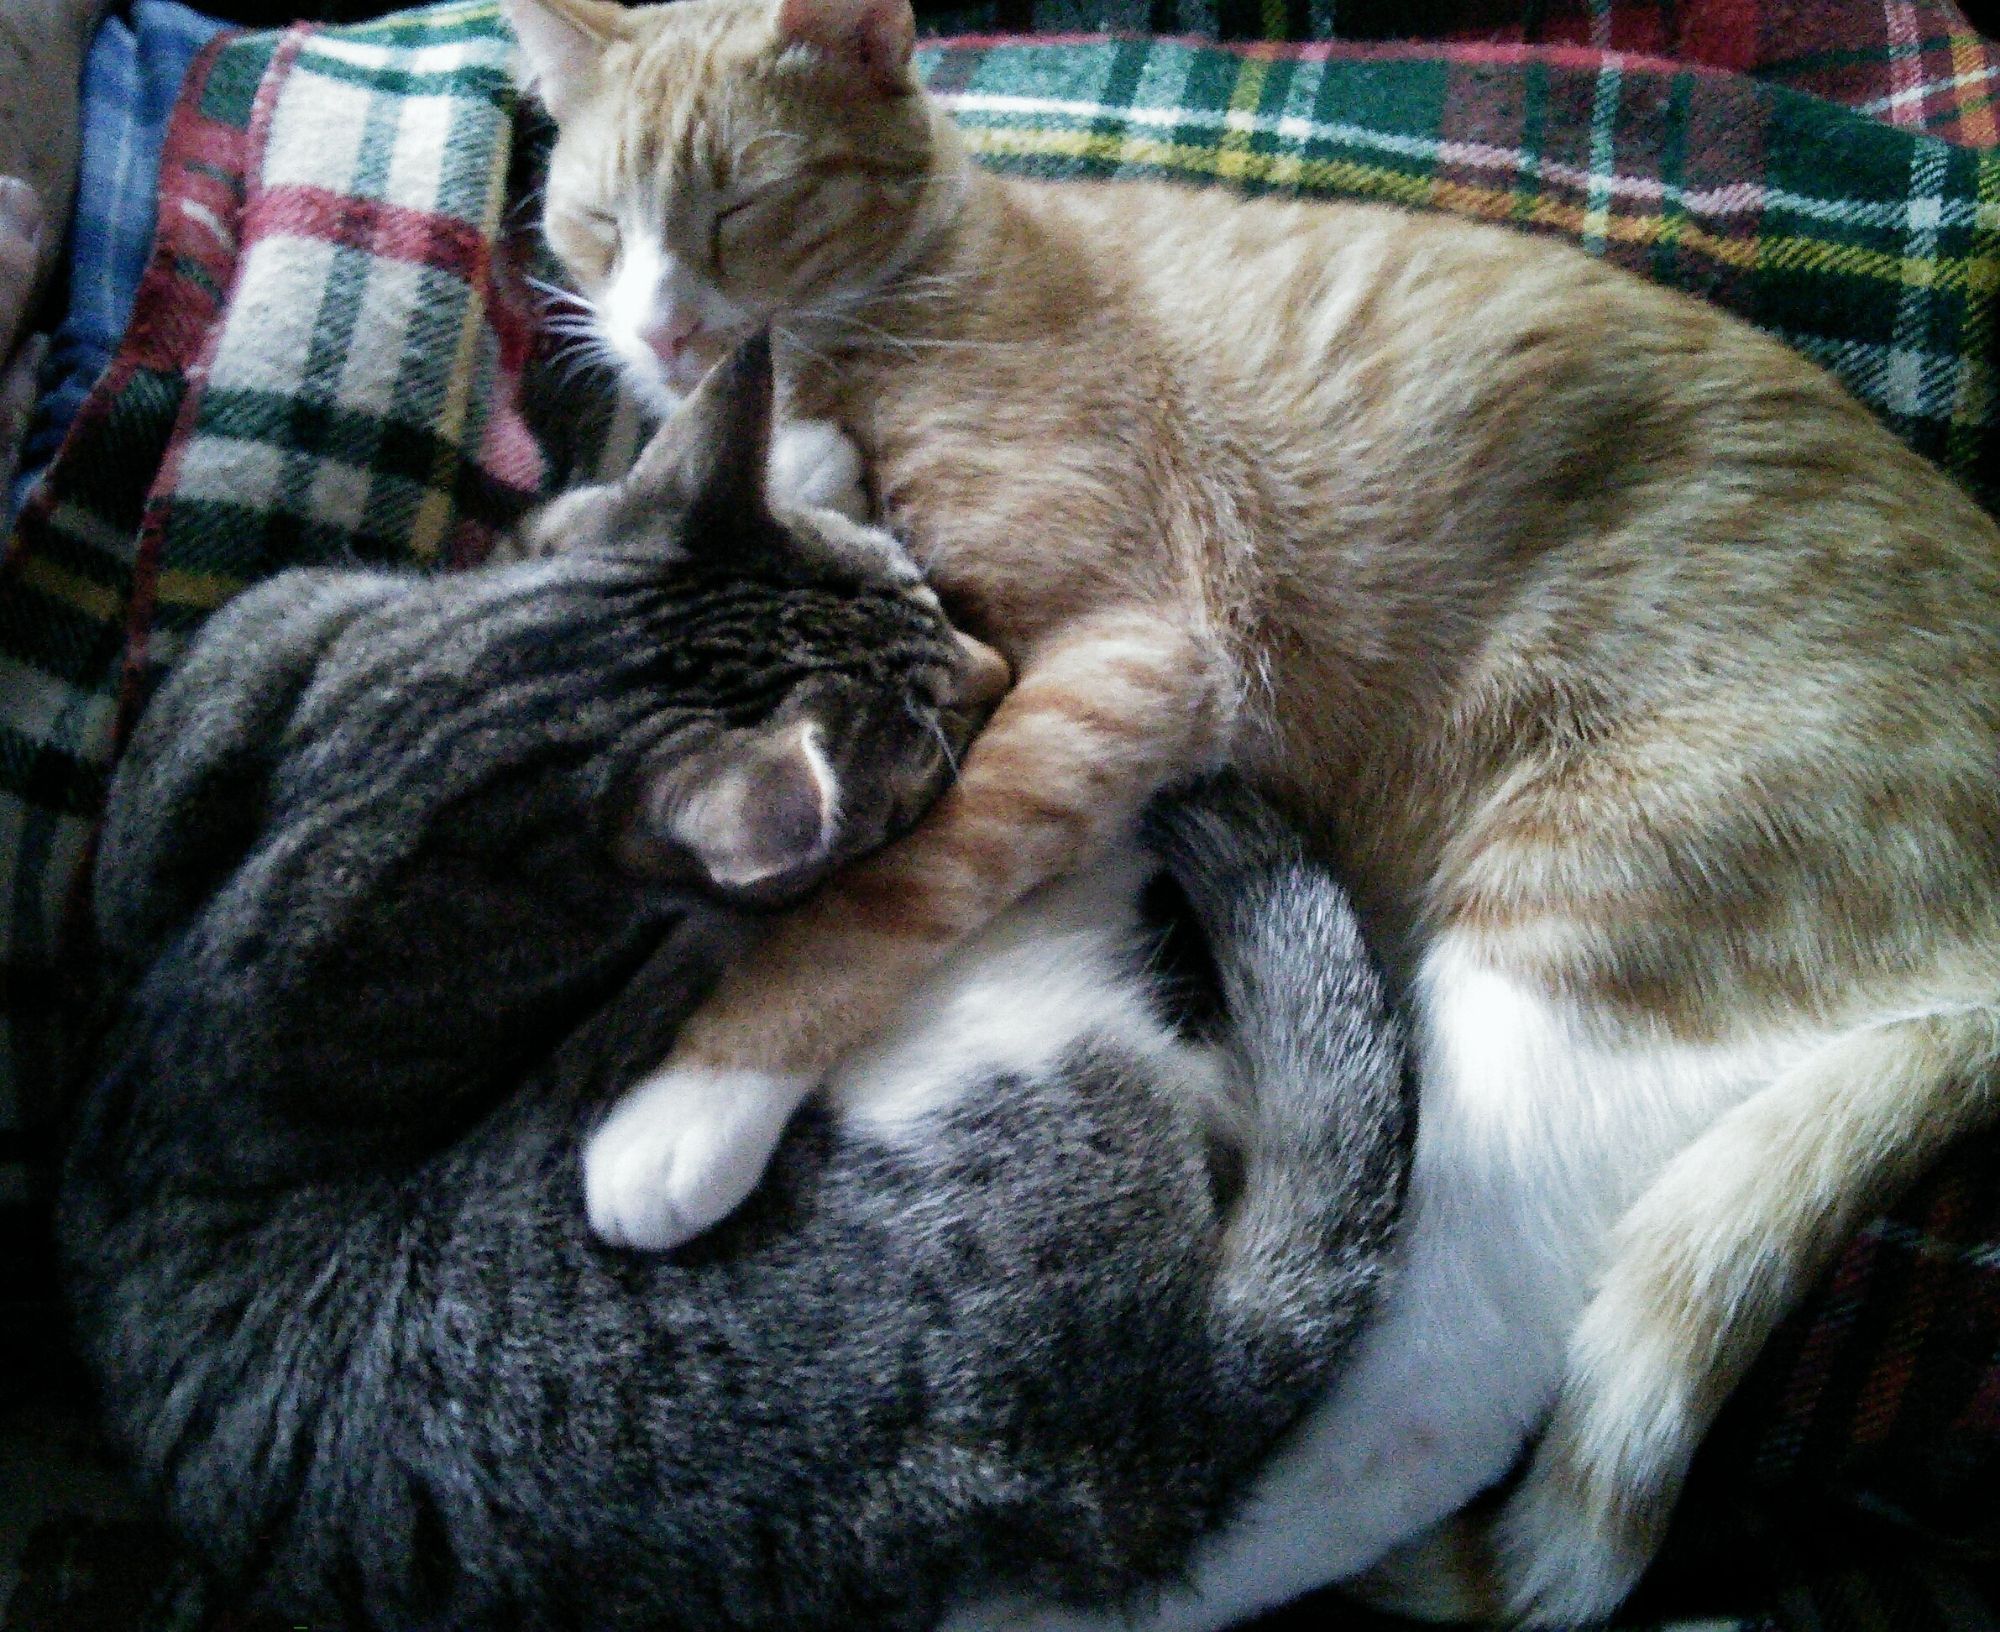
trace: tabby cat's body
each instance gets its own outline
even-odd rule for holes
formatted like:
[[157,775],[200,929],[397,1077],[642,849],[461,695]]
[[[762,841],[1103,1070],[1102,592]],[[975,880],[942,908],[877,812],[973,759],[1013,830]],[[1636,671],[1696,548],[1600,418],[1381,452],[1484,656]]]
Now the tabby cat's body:
[[1514,1611],[1559,1622],[1609,1611],[1648,1558],[1696,1439],[1778,1314],[1863,1210],[1986,1110],[2000,1043],[2000,539],[1989,519],[1809,363],[1723,314],[1547,242],[1438,216],[1140,185],[1039,185],[980,172],[911,76],[904,0],[700,0],[627,12],[587,0],[510,0],[535,86],[557,115],[546,229],[634,379],[661,395],[747,322],[780,326],[796,413],[843,423],[866,455],[880,502],[955,613],[1012,659],[1019,681],[930,822],[820,895],[691,1022],[665,1074],[682,1106],[595,1205],[690,1225],[728,1210],[733,1175],[685,1155],[757,1092],[787,1104],[983,917],[1113,835],[1157,785],[1226,760],[1278,795],[1351,872],[1418,1014],[1423,1098],[1407,1275],[1357,1364],[1239,1526],[1152,1624],[1209,1628],[1316,1581],[1356,1573],[1502,1475],[1545,1421],[1541,1451],[1500,1526]]
[[[750,937],[738,895],[782,899],[853,847],[879,842],[934,792],[963,733],[967,658],[880,538],[752,515],[762,439],[742,436],[735,480],[683,436],[696,399],[624,490],[581,494],[542,519],[573,544],[557,558],[432,580],[354,573],[293,573],[241,596],[203,631],[147,712],[111,795],[96,904],[118,1015],[68,1163],[61,1228],[81,1339],[115,1435],[185,1537],[238,1588],[290,1619],[345,1628],[924,1628],[955,1596],[1009,1584],[1073,1594],[1118,1592],[1173,1570],[1248,1466],[1326,1377],[1376,1284],[1406,1157],[1401,1050],[1342,896],[1264,806],[1218,787],[1165,817],[1165,858],[1211,938],[1228,1015],[1211,1041],[1169,1025],[1133,851],[997,923],[792,1133],[757,1201],[711,1239],[670,1260],[606,1248],[577,1206],[578,1144],[608,1098],[656,1062],[698,992]],[[782,819],[800,769],[831,786],[832,831]],[[789,842],[810,860],[745,878]]]

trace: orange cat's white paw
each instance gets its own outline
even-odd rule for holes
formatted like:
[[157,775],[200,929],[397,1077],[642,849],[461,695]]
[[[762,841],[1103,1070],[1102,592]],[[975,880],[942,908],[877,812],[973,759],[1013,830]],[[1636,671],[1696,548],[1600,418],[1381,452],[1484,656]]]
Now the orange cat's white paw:
[[756,1187],[788,1121],[811,1085],[811,1078],[775,1077],[753,1072],[715,1073],[696,1070],[667,1070],[645,1080],[625,1095],[585,1143],[582,1159],[586,1212],[593,1232],[609,1244],[643,1250],[666,1250],[693,1238],[730,1214]]
[[861,454],[855,443],[834,423],[823,419],[781,422],[773,433],[767,489],[773,502],[784,507],[830,509],[856,522],[866,521],[868,511]]

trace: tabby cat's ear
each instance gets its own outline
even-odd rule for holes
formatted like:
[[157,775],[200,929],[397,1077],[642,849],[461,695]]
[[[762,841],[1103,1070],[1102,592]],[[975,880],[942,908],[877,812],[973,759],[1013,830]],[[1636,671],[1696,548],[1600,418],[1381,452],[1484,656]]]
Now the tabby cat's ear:
[[884,96],[902,96],[916,89],[910,69],[916,25],[910,0],[779,0],[775,20],[778,37],[784,45],[806,47],[831,65],[849,75],[855,83]]
[[623,9],[604,0],[503,0],[506,16],[517,37],[525,70],[524,88],[537,97],[559,122],[593,88],[605,48],[625,30]]
[[691,757],[668,758],[642,771],[631,824],[621,843],[621,859],[641,872],[676,874],[693,867],[708,884],[732,894],[758,895],[809,882],[833,853],[838,807],[838,779],[820,744],[817,722],[794,719],[758,729],[732,731]]
[[743,566],[745,548],[776,533],[765,492],[772,426],[774,381],[769,336],[760,332],[711,369],[694,392],[665,423],[642,452],[624,485],[626,503],[644,512],[673,514],[684,521],[682,544],[691,557],[712,556],[721,564]]

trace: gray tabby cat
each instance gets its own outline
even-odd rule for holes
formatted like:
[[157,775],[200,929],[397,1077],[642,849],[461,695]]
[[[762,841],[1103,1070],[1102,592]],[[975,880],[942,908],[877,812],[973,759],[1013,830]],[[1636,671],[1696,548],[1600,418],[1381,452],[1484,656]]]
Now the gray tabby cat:
[[1169,1575],[1277,1434],[1322,1389],[1379,1283],[1408,1153],[1402,1047],[1342,896],[1265,807],[1226,785],[1191,795],[1159,820],[1154,843],[1210,944],[1223,1011],[1175,1030],[1137,851],[1028,901],[950,965],[788,1134],[766,1182],[738,1216],[678,1255],[633,1255],[597,1241],[577,1206],[577,1152],[595,1113],[648,1068],[756,914],[904,825],[941,785],[969,728],[968,658],[882,536],[764,504],[769,363],[753,346],[669,422],[628,485],[564,504],[593,547],[439,580],[303,572],[246,594],[213,621],[154,700],[114,788],[98,877],[99,926],[123,1001],[68,1166],[61,1227],[79,1333],[115,1435],[182,1534],[251,1599],[318,1626],[371,1627],[924,1628],[962,1596],[1007,1587],[1096,1599]]

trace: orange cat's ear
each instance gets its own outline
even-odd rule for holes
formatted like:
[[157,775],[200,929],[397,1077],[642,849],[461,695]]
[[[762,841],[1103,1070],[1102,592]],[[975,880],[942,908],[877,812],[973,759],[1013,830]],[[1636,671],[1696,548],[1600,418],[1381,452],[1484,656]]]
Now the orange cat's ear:
[[770,448],[774,384],[769,336],[760,332],[715,366],[645,448],[625,482],[626,499],[634,505],[683,517],[686,546],[691,554],[740,546],[751,525],[768,519],[765,480]]
[[850,73],[857,82],[884,96],[903,96],[916,88],[909,68],[915,39],[915,20],[910,0],[779,0],[776,18],[777,33],[782,43],[807,47],[833,65]]
[[621,8],[604,0],[503,0],[504,10],[520,46],[524,88],[537,97],[559,122],[593,88],[605,48],[623,32],[626,18]]
[[767,897],[811,882],[832,855],[839,804],[837,778],[819,743],[819,726],[810,720],[791,719],[757,730],[732,731],[692,758],[668,758],[642,772],[631,823],[619,846],[622,861],[643,873],[686,874],[690,867],[707,884],[728,893]]

